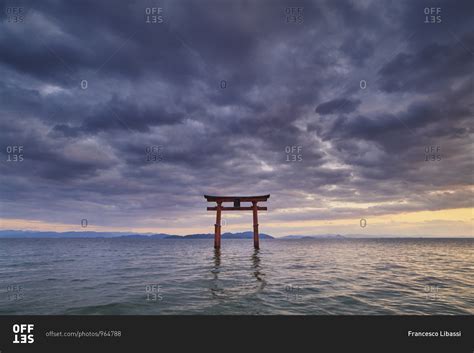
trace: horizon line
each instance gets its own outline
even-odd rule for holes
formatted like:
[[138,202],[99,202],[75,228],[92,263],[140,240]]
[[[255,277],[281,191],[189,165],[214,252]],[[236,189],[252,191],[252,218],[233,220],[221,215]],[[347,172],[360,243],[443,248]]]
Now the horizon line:
[[[407,235],[385,234],[374,235],[350,234],[333,233],[317,234],[290,234],[275,236],[268,233],[261,233],[272,237],[275,239],[289,237],[289,236],[296,237],[307,237],[340,236],[350,238],[364,239],[393,238],[424,238],[431,239],[435,238],[440,239],[463,239],[470,238],[474,239],[474,235],[458,235],[454,236],[442,235]],[[116,231],[118,232],[110,231],[97,231],[93,230],[87,231],[88,230],[78,231],[66,231],[62,232],[54,231],[47,231],[8,229],[0,229],[0,232],[12,232],[35,233],[53,233],[57,234],[74,233],[84,233],[111,234],[110,238],[115,238],[122,237],[125,235],[137,235],[150,236],[158,234],[163,234],[169,236],[185,237],[190,235],[199,234],[213,235],[213,233],[192,233],[183,235],[158,232],[130,232]],[[238,231],[236,232],[226,232],[222,234],[252,233],[252,231]],[[52,238],[47,236],[43,237],[39,236],[34,238],[41,239]],[[98,236],[95,238],[108,238],[103,236]],[[9,239],[16,237],[14,236],[10,236]],[[3,238],[0,234],[0,238]]]

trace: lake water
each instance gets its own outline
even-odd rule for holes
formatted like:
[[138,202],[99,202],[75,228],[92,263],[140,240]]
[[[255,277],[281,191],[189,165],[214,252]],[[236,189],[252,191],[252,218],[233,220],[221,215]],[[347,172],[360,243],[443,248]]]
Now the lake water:
[[220,253],[213,251],[213,240],[72,239],[0,239],[0,314],[317,314],[370,314],[474,314],[474,239],[435,239],[261,240],[261,251],[255,251],[250,240],[223,240]]

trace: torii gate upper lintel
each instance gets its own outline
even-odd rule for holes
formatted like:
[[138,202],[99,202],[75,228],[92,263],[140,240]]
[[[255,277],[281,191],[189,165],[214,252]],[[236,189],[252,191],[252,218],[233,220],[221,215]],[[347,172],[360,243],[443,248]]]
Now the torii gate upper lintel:
[[[214,246],[216,249],[220,249],[221,243],[221,211],[253,211],[253,232],[254,248],[259,249],[258,215],[258,211],[266,211],[267,207],[258,206],[258,202],[265,202],[270,197],[269,193],[268,195],[254,196],[216,196],[204,195],[204,196],[208,202],[216,202],[217,206],[213,207],[207,207],[207,211],[216,211],[216,220],[215,229]],[[233,202],[233,207],[221,206],[225,202]],[[251,202],[253,206],[241,206],[241,202]]]

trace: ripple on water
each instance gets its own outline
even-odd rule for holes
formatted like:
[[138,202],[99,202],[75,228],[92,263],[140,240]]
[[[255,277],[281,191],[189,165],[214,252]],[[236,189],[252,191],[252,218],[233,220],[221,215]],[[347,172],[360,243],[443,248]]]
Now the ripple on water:
[[[1,258],[0,281],[13,285],[20,284],[25,287],[25,299],[13,306],[0,298],[0,312],[19,314],[54,313],[61,314],[261,314],[423,314],[474,314],[474,284],[472,259],[474,240],[394,240],[372,241],[368,240],[328,241],[262,241],[262,250],[255,253],[249,241],[225,240],[219,256],[213,251],[211,241],[123,241],[119,239],[57,239],[46,243],[25,239],[12,242],[2,242],[2,248],[9,256]],[[146,302],[146,287],[158,283],[163,300],[152,304]]]

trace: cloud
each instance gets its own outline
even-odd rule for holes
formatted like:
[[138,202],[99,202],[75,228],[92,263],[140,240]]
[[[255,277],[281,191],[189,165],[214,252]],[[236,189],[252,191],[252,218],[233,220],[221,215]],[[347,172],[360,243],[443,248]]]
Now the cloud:
[[357,106],[361,103],[358,99],[353,101],[345,98],[340,99],[336,99],[326,102],[322,103],[318,105],[315,111],[320,114],[323,115],[338,113],[350,113],[356,110]]
[[[293,6],[302,7],[303,20],[300,24],[286,22],[286,1],[236,1],[231,4],[211,0],[178,2],[134,1],[126,2],[100,1],[26,3],[25,22],[14,24],[2,19],[0,33],[0,99],[2,164],[2,217],[75,224],[88,217],[99,226],[155,228],[168,227],[206,229],[211,223],[202,194],[272,194],[268,219],[274,222],[360,216],[360,204],[370,204],[364,212],[375,216],[407,210],[415,211],[463,208],[469,206],[472,165],[471,150],[474,27],[468,15],[472,5],[470,1],[440,2],[444,26],[424,24],[423,6],[407,1],[392,3],[365,2],[299,1]],[[7,146],[24,145],[24,162],[7,163]],[[145,8],[163,7],[163,24],[145,23]],[[441,160],[425,162],[425,147],[440,147]],[[288,162],[287,147],[299,146],[302,161]],[[159,146],[162,154],[157,162],[146,161],[152,146]],[[302,207],[299,212],[285,214],[284,210]],[[362,90],[359,81],[365,80],[368,86]],[[303,211],[317,207],[317,213]]]

